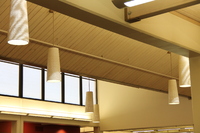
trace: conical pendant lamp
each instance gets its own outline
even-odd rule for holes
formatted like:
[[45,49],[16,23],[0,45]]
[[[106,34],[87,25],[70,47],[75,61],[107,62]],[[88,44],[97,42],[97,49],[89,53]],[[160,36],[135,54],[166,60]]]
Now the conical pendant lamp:
[[[60,64],[59,51],[59,49],[55,47],[52,47],[48,49],[48,54],[47,69],[47,82],[60,82],[61,80]],[[50,10],[50,13],[53,13],[53,44],[54,42],[54,12]]]
[[93,101],[93,93],[94,92],[90,91],[90,79],[88,79],[89,91],[86,92],[86,99],[85,108],[85,112],[90,113],[94,112]]
[[100,123],[100,119],[99,110],[99,104],[95,104],[94,107],[93,119],[93,123]]
[[47,81],[50,82],[59,82],[61,81],[60,66],[59,51],[59,49],[55,47],[52,47],[48,49],[48,54],[47,69]]
[[180,54],[179,59],[179,86],[182,87],[191,87],[190,74],[189,62],[189,58],[187,57],[181,56]]
[[29,43],[29,38],[28,21],[27,4],[26,0],[11,0],[10,20],[8,36],[8,43],[12,45],[25,45]]
[[[179,104],[180,103],[179,100],[178,91],[177,87],[177,83],[175,79],[171,79],[169,80],[168,81],[168,103],[171,105]],[[170,60],[171,64],[170,62],[171,66],[170,64],[171,70],[171,77],[172,75],[172,59],[171,52],[167,52],[170,54]]]
[[169,101],[168,101],[170,105],[173,105],[181,103],[179,101],[178,91],[177,87],[177,83],[175,79],[171,79],[169,80],[168,81],[168,96],[169,100],[168,98]]

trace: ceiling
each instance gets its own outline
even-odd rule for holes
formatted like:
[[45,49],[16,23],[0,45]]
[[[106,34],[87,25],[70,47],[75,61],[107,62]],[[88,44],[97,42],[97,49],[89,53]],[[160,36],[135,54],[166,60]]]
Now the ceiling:
[[[10,0],[0,0],[0,58],[17,62],[39,66],[46,67],[47,61],[47,50],[54,45],[60,48],[60,53],[61,67],[62,71],[91,77],[103,80],[110,81],[122,84],[154,90],[163,92],[167,92],[168,79],[174,78],[178,80],[178,55],[172,52],[172,60],[170,60],[170,55],[167,51],[129,38],[90,24],[57,12],[54,12],[54,19],[53,17],[53,13],[50,13],[48,8],[47,8],[28,2],[28,11],[29,25],[30,43],[26,46],[12,46],[7,44],[7,36],[9,25]],[[200,26],[200,5],[195,5],[177,11],[173,11],[172,13]],[[185,96],[191,97],[190,88],[179,88],[179,94]],[[171,62],[172,64],[172,76],[170,66]],[[55,27],[53,32],[53,22]]]

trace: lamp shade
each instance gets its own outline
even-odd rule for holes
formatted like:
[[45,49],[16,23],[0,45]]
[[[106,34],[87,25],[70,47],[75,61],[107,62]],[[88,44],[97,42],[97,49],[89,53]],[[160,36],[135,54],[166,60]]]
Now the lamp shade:
[[85,112],[91,113],[94,112],[93,103],[93,92],[92,91],[88,91],[87,93],[86,91],[86,101],[85,108]]
[[59,82],[61,81],[60,66],[59,51],[59,49],[54,47],[52,47],[48,49],[48,54],[47,69],[47,81],[50,82]]
[[191,87],[190,74],[189,62],[189,58],[188,57],[180,56],[179,57],[179,86],[182,87]]
[[179,98],[178,94],[177,83],[175,79],[170,79],[168,82],[168,100],[170,101],[168,101],[170,105],[179,104]]
[[149,2],[153,1],[155,0],[112,0],[112,3],[118,8],[122,8],[135,6]]
[[27,4],[26,0],[11,0],[10,20],[9,28],[8,39],[8,43],[14,45],[25,45],[29,43],[29,38],[28,21],[27,8]]
[[99,105],[97,104],[95,104],[94,107],[93,119],[93,123],[100,123],[100,119],[99,110]]

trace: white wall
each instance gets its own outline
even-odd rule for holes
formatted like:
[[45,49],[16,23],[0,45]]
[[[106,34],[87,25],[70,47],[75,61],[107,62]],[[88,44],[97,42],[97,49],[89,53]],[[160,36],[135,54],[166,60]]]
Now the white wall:
[[180,97],[180,105],[168,105],[168,98],[167,94],[159,92],[152,91],[144,89],[140,89],[132,87],[111,83],[103,81],[98,81],[98,90],[100,110],[101,123],[100,124],[101,130],[109,130],[124,129],[137,128],[160,127],[164,126],[189,125],[193,124],[192,117],[192,113],[191,100],[184,97]]

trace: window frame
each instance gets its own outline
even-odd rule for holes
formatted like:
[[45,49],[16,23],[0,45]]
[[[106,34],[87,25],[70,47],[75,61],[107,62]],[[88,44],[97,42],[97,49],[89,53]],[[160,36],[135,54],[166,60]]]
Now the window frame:
[[[0,91],[0,96],[18,97],[20,98],[36,100],[50,102],[60,103],[73,105],[82,106],[86,106],[84,105],[83,104],[83,79],[90,79],[91,81],[95,81],[95,93],[94,97],[97,104],[98,102],[97,93],[97,80],[93,78],[82,76],[65,72],[61,72],[61,101],[55,101],[45,100],[45,74],[46,68],[35,66],[27,64],[21,64],[16,62],[0,59],[0,62],[17,65],[19,66],[18,75],[19,75],[18,78],[18,94],[17,96],[13,95],[5,94],[1,94],[1,92]],[[23,82],[24,74],[23,76],[24,71],[24,67],[32,68],[33,69],[37,69],[41,71],[41,99],[34,98],[30,97],[25,97],[23,96],[24,92],[23,87],[24,83]],[[65,102],[65,75],[79,78],[79,93],[78,95],[79,99],[79,103],[71,103]]]

